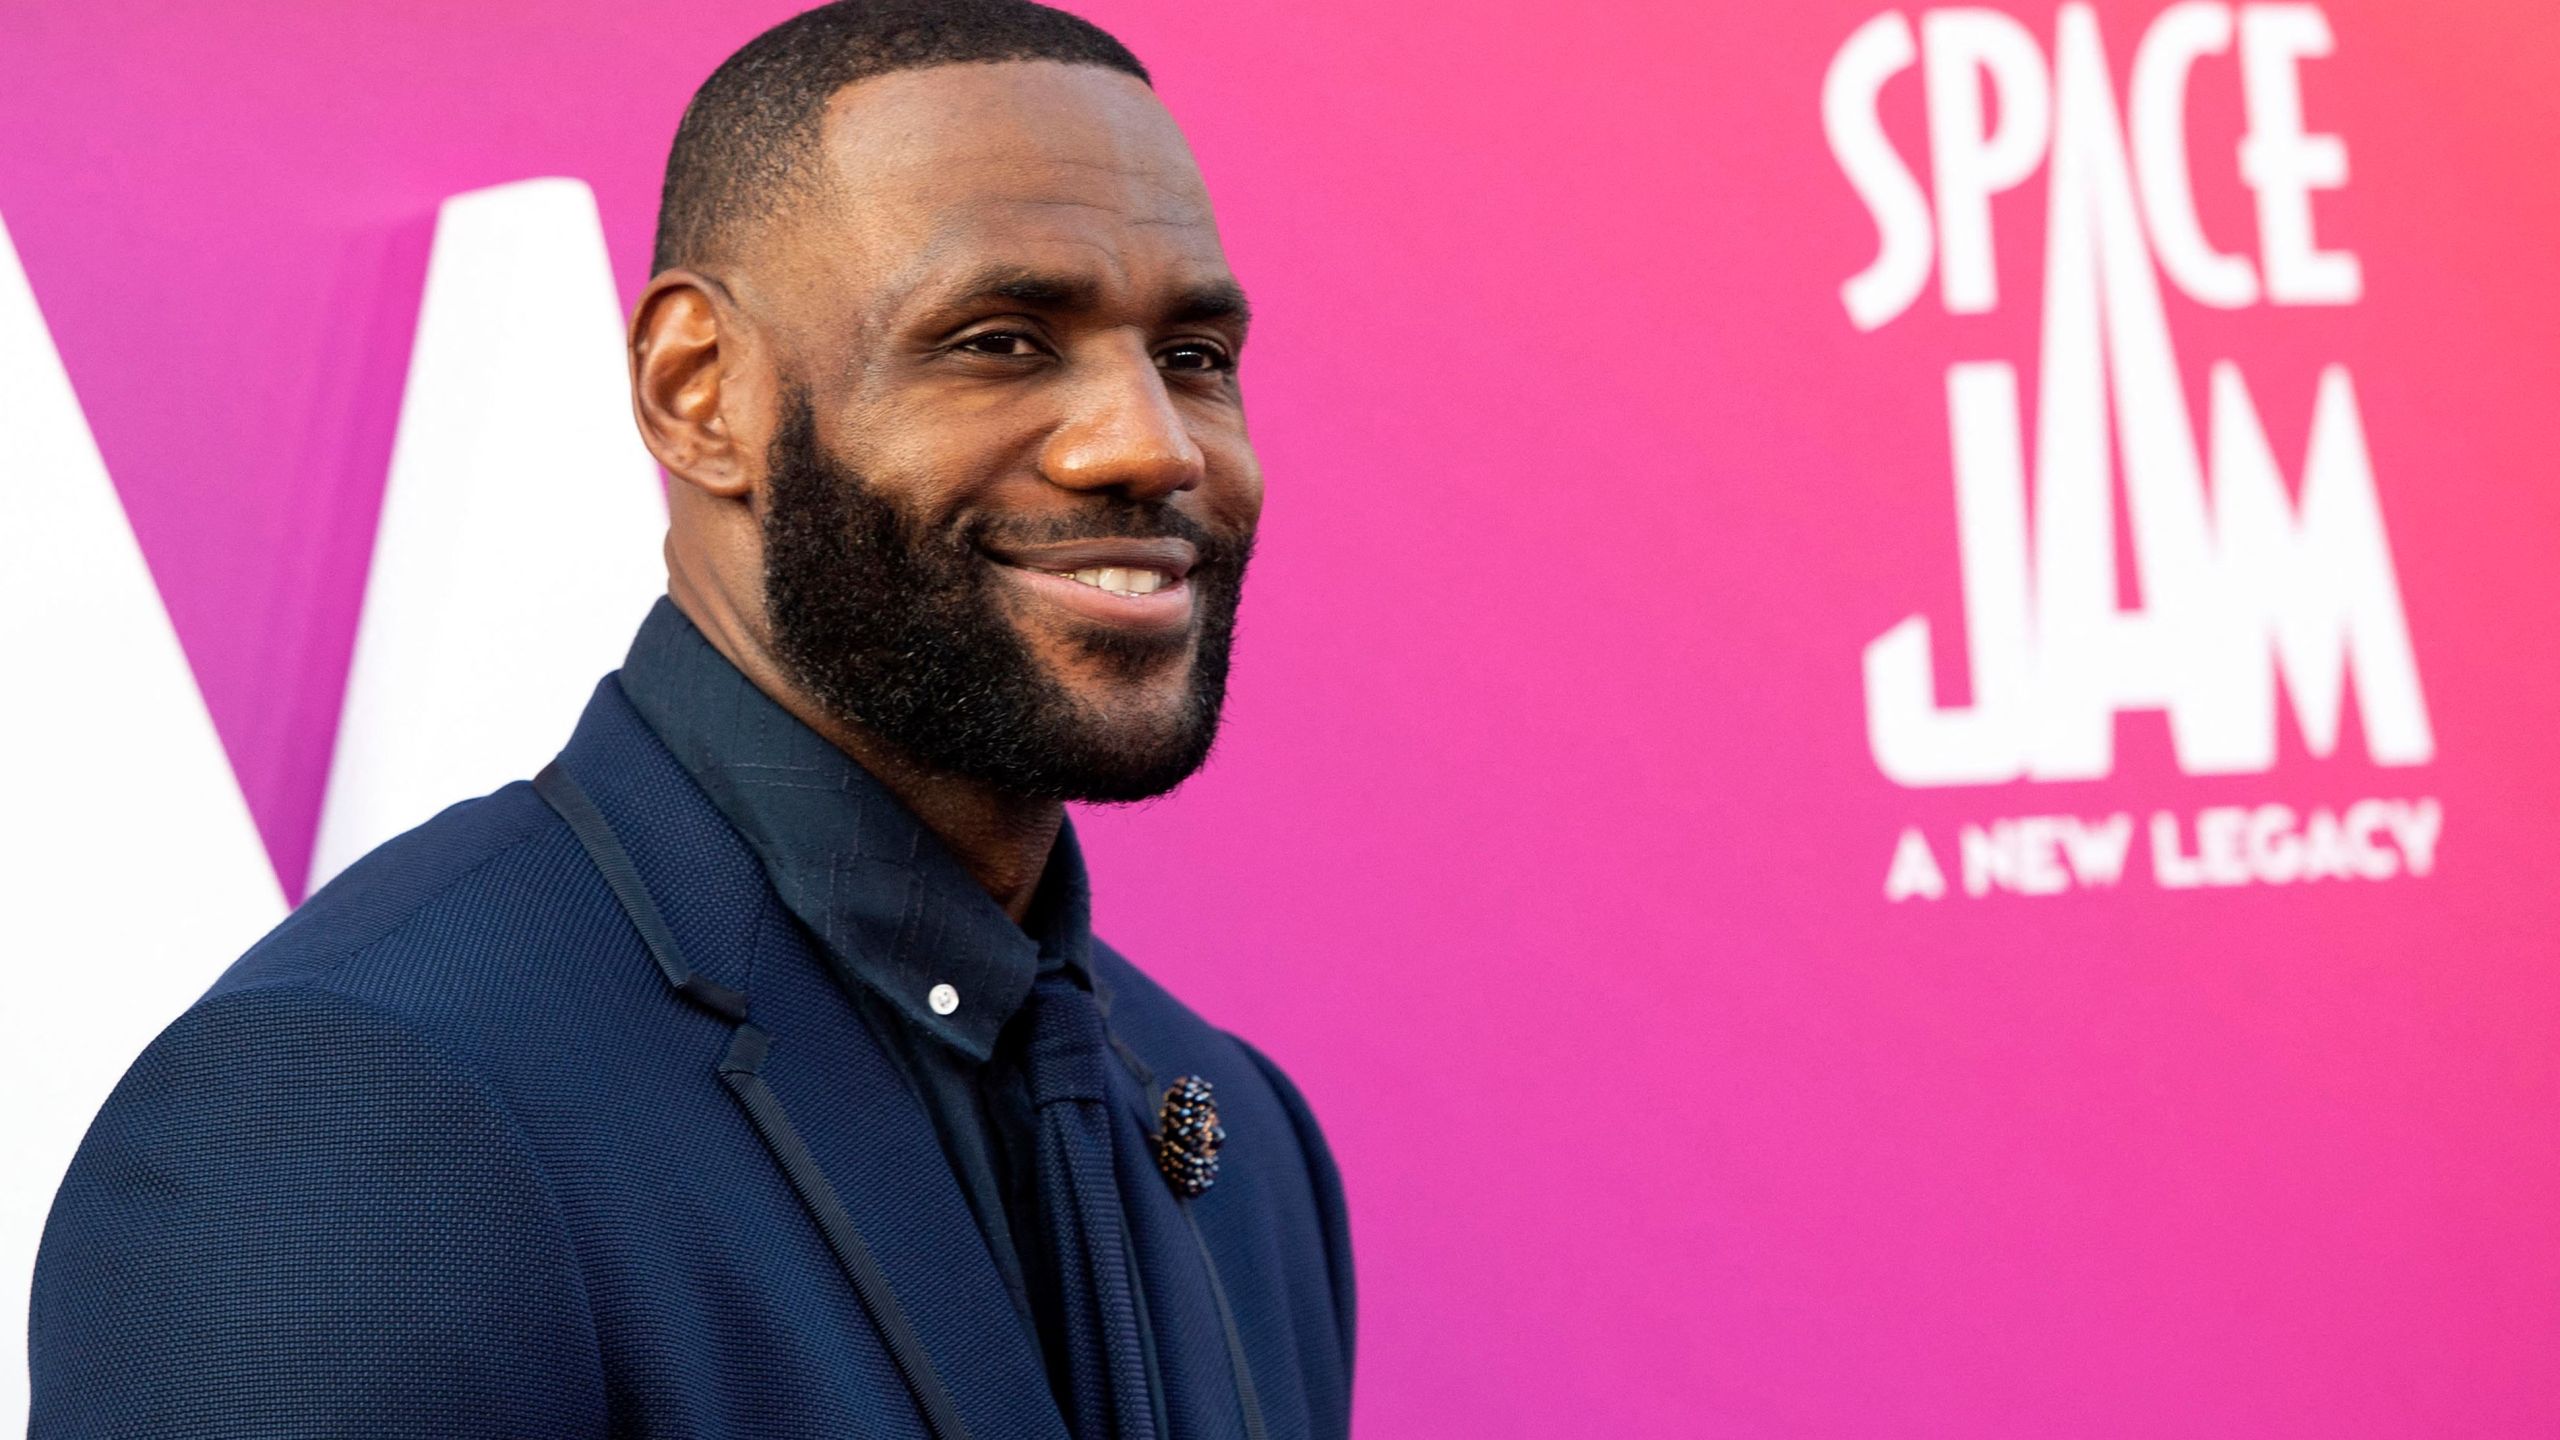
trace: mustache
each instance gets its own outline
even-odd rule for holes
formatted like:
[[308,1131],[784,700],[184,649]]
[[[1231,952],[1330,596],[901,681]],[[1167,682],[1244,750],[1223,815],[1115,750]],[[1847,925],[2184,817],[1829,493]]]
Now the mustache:
[[977,515],[964,520],[957,529],[957,538],[972,547],[991,550],[1106,539],[1177,539],[1191,544],[1199,555],[1198,568],[1239,569],[1251,558],[1253,538],[1250,532],[1216,529],[1188,514],[1157,502],[1107,501],[1101,507],[1074,513],[1039,517]]

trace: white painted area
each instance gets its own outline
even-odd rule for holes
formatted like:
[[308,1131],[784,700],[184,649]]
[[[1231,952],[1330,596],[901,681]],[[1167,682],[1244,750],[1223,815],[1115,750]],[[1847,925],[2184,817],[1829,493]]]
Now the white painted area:
[[599,676],[616,667],[650,601],[663,591],[664,494],[629,413],[618,302],[595,201],[581,181],[542,178],[456,196],[442,206],[310,881],[314,889],[374,846],[455,802],[530,775],[564,742]]
[[8,916],[0,1027],[0,1298],[0,1433],[23,1434],[28,1400],[24,1340],[32,1264],[50,1201],[86,1127],[134,1056],[286,911],[281,889],[6,230],[0,226],[0,396],[9,399],[0,483],[0,673],[27,687],[7,705],[8,778],[0,839],[0,912]]

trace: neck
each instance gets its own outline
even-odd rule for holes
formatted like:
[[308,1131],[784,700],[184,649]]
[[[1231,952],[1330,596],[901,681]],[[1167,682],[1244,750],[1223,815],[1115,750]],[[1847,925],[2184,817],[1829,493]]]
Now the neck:
[[762,626],[751,625],[719,587],[697,584],[684,565],[670,563],[669,598],[714,647],[767,696],[857,762],[931,830],[1014,921],[1021,922],[1029,910],[1064,819],[1062,804],[1002,793],[973,780],[929,769],[865,730],[844,723],[815,704],[774,659]]

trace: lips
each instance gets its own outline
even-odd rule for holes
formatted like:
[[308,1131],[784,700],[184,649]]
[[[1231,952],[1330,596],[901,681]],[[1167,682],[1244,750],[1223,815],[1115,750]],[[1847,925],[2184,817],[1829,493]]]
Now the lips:
[[1041,544],[988,546],[984,552],[1028,593],[1087,621],[1132,630],[1173,630],[1189,625],[1194,608],[1187,577],[1198,559],[1192,543],[1173,537],[1101,537]]

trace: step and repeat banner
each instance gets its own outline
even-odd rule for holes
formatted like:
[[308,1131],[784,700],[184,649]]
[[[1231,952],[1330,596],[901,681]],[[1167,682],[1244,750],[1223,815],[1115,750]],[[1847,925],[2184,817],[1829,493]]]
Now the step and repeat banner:
[[[1359,1427],[1372,1436],[2518,1436],[2560,1434],[2560,685],[2549,639],[2560,620],[2560,10],[2526,0],[1538,6],[1096,0],[1192,136],[1260,321],[1244,382],[1271,495],[1220,755],[1171,800],[1083,816],[1103,931],[1201,1010],[1277,1055],[1323,1114],[1349,1180],[1362,1287]],[[659,164],[690,88],[788,4],[22,1],[0,10],[0,757],[0,957],[0,1430],[23,1414],[25,1280],[54,1183],[122,1066],[290,904],[389,833],[540,766],[657,591],[664,497],[624,405],[619,317],[644,280]]]

